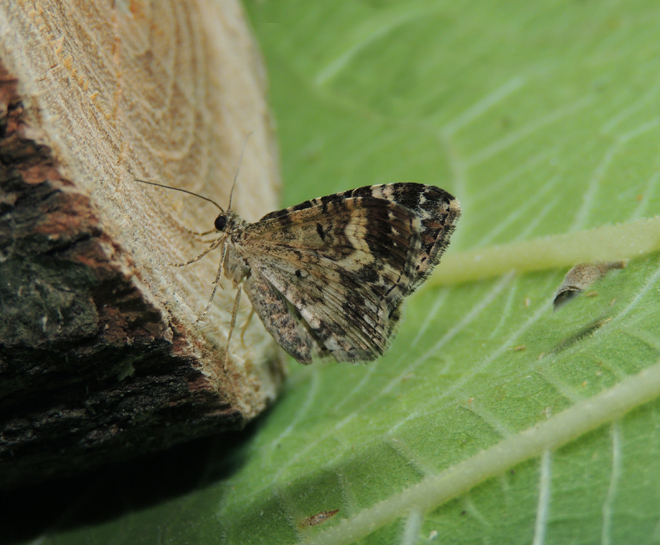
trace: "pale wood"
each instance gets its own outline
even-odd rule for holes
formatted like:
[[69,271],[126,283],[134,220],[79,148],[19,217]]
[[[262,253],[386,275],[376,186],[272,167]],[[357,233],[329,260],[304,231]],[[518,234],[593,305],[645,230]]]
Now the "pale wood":
[[[75,262],[88,268],[106,290],[111,276],[118,294],[99,304],[99,295],[90,288],[91,312],[103,317],[91,322],[102,327],[94,342],[108,345],[106,372],[85,370],[84,385],[104,392],[93,411],[116,411],[106,394],[134,387],[138,380],[164,373],[182,380],[165,396],[155,390],[149,402],[156,406],[183,404],[200,418],[199,432],[188,428],[188,436],[210,433],[214,429],[243,425],[274,399],[283,376],[281,355],[257,319],[253,319],[242,343],[239,335],[234,335],[227,374],[221,370],[234,291],[226,288],[218,297],[207,321],[196,323],[208,300],[219,257],[217,253],[183,269],[170,264],[189,260],[204,249],[185,230],[211,230],[217,210],[203,201],[135,183],[136,177],[195,191],[226,205],[243,143],[250,132],[232,204],[248,221],[277,208],[279,186],[278,163],[267,103],[263,65],[237,0],[82,2],[66,0],[0,2],[0,60],[11,88],[10,107],[18,150],[40,151],[13,159],[25,182],[5,199],[28,195],[45,180],[63,196],[57,214],[49,219],[45,245],[72,231],[89,237],[89,247],[75,246]],[[11,350],[0,361],[0,381],[15,388],[0,404],[14,424],[21,415],[21,400],[38,396],[44,381],[25,382],[19,373],[2,374],[13,365]],[[102,458],[125,457],[128,442],[140,451],[140,424],[133,418],[130,441],[109,440],[112,417],[98,420]],[[35,314],[26,313],[26,344],[30,344],[30,328],[43,330],[40,348],[65,353],[68,336]],[[53,392],[52,376],[79,389],[75,368],[43,371]],[[140,356],[149,352],[150,343],[167,364],[159,369],[157,360],[142,368]],[[150,427],[152,449],[178,440]],[[78,464],[99,459],[93,454],[69,457]],[[237,324],[241,326],[251,307],[243,301]],[[3,339],[0,327],[0,346],[20,342],[20,335]],[[55,406],[45,401],[32,420]],[[73,448],[64,432],[59,449]],[[20,440],[4,449],[14,457]],[[51,211],[40,201],[39,214],[48,216]],[[190,417],[173,410],[172,421]],[[127,290],[131,293],[123,306],[117,302]],[[42,218],[34,225],[45,233]],[[61,281],[78,282],[77,277],[64,277]],[[85,437],[95,436],[93,424]],[[73,400],[84,404],[84,395]],[[148,387],[158,389],[153,379]]]

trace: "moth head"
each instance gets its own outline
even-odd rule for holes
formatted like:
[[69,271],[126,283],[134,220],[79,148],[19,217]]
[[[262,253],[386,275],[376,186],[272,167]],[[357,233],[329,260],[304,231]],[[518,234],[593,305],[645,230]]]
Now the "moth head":
[[220,232],[223,232],[226,228],[228,223],[228,219],[227,215],[223,212],[222,211],[216,218],[214,222],[215,229]]

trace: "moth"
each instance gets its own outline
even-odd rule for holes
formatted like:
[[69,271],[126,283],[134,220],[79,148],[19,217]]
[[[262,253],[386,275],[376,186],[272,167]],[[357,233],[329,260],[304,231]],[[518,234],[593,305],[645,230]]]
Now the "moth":
[[[363,187],[306,201],[298,205],[269,213],[256,222],[248,223],[231,209],[231,196],[229,207],[224,209],[212,200],[182,189],[214,204],[220,211],[214,222],[213,239],[204,253],[187,263],[192,263],[217,248],[221,248],[221,258],[208,310],[222,275],[231,280],[237,290],[227,347],[234,327],[241,293],[245,292],[266,329],[284,350],[303,365],[318,359],[333,359],[338,362],[368,362],[384,354],[395,332],[404,299],[422,284],[439,261],[449,242],[461,213],[459,202],[449,193],[435,186],[412,183],[394,183]],[[150,182],[139,181],[155,186],[177,189]]]

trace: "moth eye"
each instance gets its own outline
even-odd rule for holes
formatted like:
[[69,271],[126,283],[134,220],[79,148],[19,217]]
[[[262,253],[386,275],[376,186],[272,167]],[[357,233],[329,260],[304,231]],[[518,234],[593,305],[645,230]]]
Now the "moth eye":
[[225,228],[227,224],[227,218],[226,216],[221,214],[215,220],[214,225],[217,231],[223,231]]

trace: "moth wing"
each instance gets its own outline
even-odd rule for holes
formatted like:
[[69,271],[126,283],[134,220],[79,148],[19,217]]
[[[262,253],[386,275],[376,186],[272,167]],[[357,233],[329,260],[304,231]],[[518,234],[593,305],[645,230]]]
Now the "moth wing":
[[300,315],[299,311],[257,270],[253,269],[250,276],[243,284],[243,288],[252,303],[254,310],[261,318],[267,330],[279,344],[283,348],[299,362],[305,364],[309,364],[315,359],[323,358],[328,356],[326,348],[316,339],[306,322]]
[[[384,352],[399,320],[402,301],[426,278],[441,256],[460,213],[458,202],[450,195],[439,188],[417,184],[389,184],[380,186],[370,186],[305,202],[295,207],[272,213],[246,228],[236,246],[255,271],[296,310],[309,334],[315,339],[322,355],[329,355],[338,361],[371,361]],[[265,324],[271,318],[260,313]],[[249,296],[254,305],[257,297]]]

